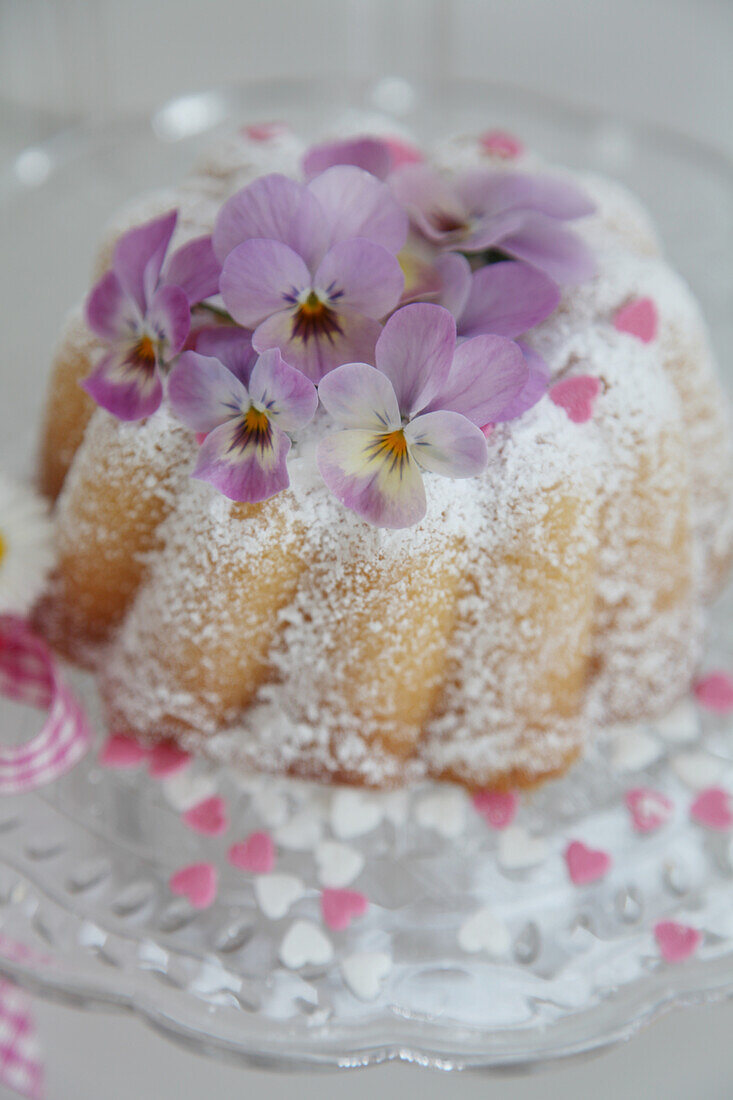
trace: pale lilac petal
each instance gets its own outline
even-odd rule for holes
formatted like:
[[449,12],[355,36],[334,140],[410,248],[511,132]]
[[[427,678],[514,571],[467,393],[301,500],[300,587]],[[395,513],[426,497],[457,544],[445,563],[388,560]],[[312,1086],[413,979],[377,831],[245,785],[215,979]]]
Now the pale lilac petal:
[[383,247],[363,238],[354,238],[339,242],[330,249],[319,266],[313,280],[314,287],[328,296],[337,308],[342,306],[378,320],[394,309],[398,303],[404,287],[404,275],[397,258]]
[[503,410],[521,394],[528,380],[529,372],[521,350],[516,343],[503,337],[481,334],[458,345],[448,379],[445,385],[428,406],[426,412],[444,409],[460,413],[479,427],[499,419]]
[[547,391],[550,378],[550,370],[544,359],[535,351],[523,342],[517,342],[524,357],[528,370],[528,375],[526,383],[519,395],[503,409],[500,415],[493,418],[496,422],[517,418],[533,406],[544,396]]
[[279,348],[285,361],[302,372],[316,384],[330,371],[344,363],[355,361],[374,362],[376,344],[382,330],[379,322],[359,314],[344,310],[335,315],[339,329],[326,335],[311,336],[306,340],[299,336],[293,336],[294,316],[291,311],[274,314],[260,325],[253,334],[253,346],[261,353],[271,348]]
[[303,259],[292,248],[276,240],[251,239],[237,246],[225,260],[220,282],[222,297],[227,308],[235,320],[248,327],[254,328],[272,314],[292,307],[301,292],[311,286],[311,275]]
[[173,253],[166,267],[164,281],[168,284],[179,286],[186,294],[192,306],[218,293],[221,265],[214,254],[211,235],[207,235],[192,240]]
[[284,362],[278,349],[271,349],[263,353],[256,362],[251,374],[249,389],[251,400],[267,412],[268,418],[285,431],[294,431],[308,423],[314,415],[318,405],[318,396],[314,385],[298,370]]
[[539,214],[527,216],[521,229],[501,240],[501,248],[508,254],[535,266],[559,284],[575,284],[590,278],[595,272],[595,264],[591,251],[576,234],[564,226]]
[[455,186],[458,194],[469,211],[496,214],[511,210],[535,211],[556,219],[567,220],[585,216],[594,212],[594,205],[580,187],[568,181],[547,175],[536,175],[477,169],[457,177]]
[[463,312],[459,319],[458,329],[461,336],[472,336],[481,333],[489,333],[510,337],[517,336],[538,324],[553,312],[560,300],[560,292],[555,283],[536,268],[526,264],[508,261],[491,264],[478,270],[473,276]]
[[164,391],[158,369],[147,369],[134,358],[134,347],[116,349],[102,359],[91,375],[82,382],[82,386],[95,402],[121,420],[135,421],[153,414],[161,404]]
[[126,294],[115,272],[110,270],[102,277],[89,294],[86,304],[86,318],[89,328],[99,336],[108,341],[131,338],[141,325],[141,315],[133,299]]
[[459,242],[452,246],[467,252],[480,252],[496,247],[503,247],[504,238],[521,230],[532,215],[520,210],[511,210],[492,215],[486,215],[473,221],[470,228]]
[[389,148],[383,141],[369,137],[358,137],[337,141],[328,142],[313,146],[307,151],[303,159],[303,170],[305,177],[309,180],[331,167],[339,165],[351,165],[362,169],[383,181],[391,170],[392,158]]
[[305,185],[278,174],[271,174],[258,179],[236,194],[225,203],[218,216],[213,236],[214,253],[222,263],[236,246],[249,239],[272,239],[288,246],[301,256],[309,267],[314,268],[326,250],[329,240],[325,216],[319,202]]
[[168,383],[168,397],[171,407],[178,418],[195,432],[208,433],[221,424],[249,408],[250,402],[246,387],[218,359],[187,350],[182,354],[170,375]]
[[453,222],[457,227],[467,223],[467,211],[451,184],[435,170],[421,164],[409,164],[391,174],[389,184],[398,201],[407,211],[414,224],[428,239],[441,244],[452,240],[455,234],[450,227]]
[[327,412],[340,424],[347,428],[361,428],[379,431],[390,431],[401,427],[401,417],[393,387],[389,379],[381,371],[364,363],[350,363],[336,368],[323,378],[319,387],[319,397]]
[[116,244],[113,255],[112,268],[117,275],[124,290],[136,303],[143,314],[158,281],[167,249],[177,221],[177,211],[174,210],[143,225],[133,228],[121,236]]
[[465,257],[457,253],[447,252],[438,257],[435,263],[435,267],[441,280],[441,290],[439,300],[439,304],[450,311],[458,323],[461,321],[462,315],[471,290],[472,278],[470,265]]
[[190,305],[185,292],[176,286],[162,286],[154,293],[146,318],[147,326],[153,330],[166,349],[165,362],[173,357],[184,345],[190,329]]
[[264,443],[243,432],[241,420],[232,420],[216,428],[207,435],[199,450],[197,463],[192,476],[210,483],[232,501],[256,503],[267,499],[289,486],[286,458],[291,446],[290,438],[274,425],[270,425],[269,437]]
[[330,244],[353,237],[362,237],[381,245],[395,254],[404,246],[407,237],[408,218],[392,194],[388,186],[361,169],[353,166],[338,166],[329,169],[311,181],[307,188],[318,201],[325,214],[330,232]]
[[386,528],[399,529],[418,523],[424,516],[426,509],[425,489],[417,465],[406,455],[404,461],[396,461],[391,450],[380,446],[382,437],[372,431],[348,430],[337,432],[324,438],[319,444],[317,454],[318,467],[326,485],[339,501],[373,525]]
[[488,452],[485,436],[479,428],[457,412],[435,411],[418,416],[407,425],[405,432],[411,455],[417,464],[426,470],[452,478],[466,478],[476,476],[486,468]]
[[389,319],[378,341],[376,349],[376,365],[392,382],[402,416],[407,416],[424,407],[444,386],[450,370],[456,341],[456,327],[454,318],[445,308],[429,303],[416,303],[402,307]]
[[442,281],[434,263],[424,258],[411,249],[409,242],[406,248],[401,251],[397,257],[404,276],[404,287],[399,304],[403,305],[412,302],[439,299],[442,287]]
[[228,325],[217,325],[200,330],[195,339],[194,349],[202,355],[217,358],[246,386],[248,386],[252,369],[257,358],[257,354],[251,344],[252,333],[238,326]]

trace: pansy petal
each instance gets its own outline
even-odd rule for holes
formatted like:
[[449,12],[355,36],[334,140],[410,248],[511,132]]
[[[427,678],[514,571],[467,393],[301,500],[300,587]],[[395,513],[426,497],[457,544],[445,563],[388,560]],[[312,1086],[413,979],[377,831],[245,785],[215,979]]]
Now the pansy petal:
[[550,370],[544,359],[535,350],[519,340],[517,344],[523,354],[528,370],[527,380],[520,394],[503,409],[500,415],[493,418],[497,422],[513,419],[521,415],[534,405],[544,396],[547,391],[550,378]]
[[488,265],[475,273],[470,283],[470,289],[459,324],[460,336],[471,336],[481,333],[490,333],[508,337],[515,337],[538,324],[553,312],[560,300],[560,292],[555,283],[536,268],[526,264],[508,261]]
[[397,399],[391,382],[381,371],[364,363],[350,363],[336,368],[323,378],[319,387],[319,397],[327,412],[340,424],[347,428],[366,428],[378,431],[386,431],[401,428],[401,420]]
[[131,338],[140,327],[141,315],[134,301],[124,290],[115,272],[110,270],[95,285],[87,298],[85,311],[88,326],[95,334],[108,341]]
[[386,528],[399,529],[418,523],[424,516],[426,509],[425,490],[418,467],[404,451],[401,459],[387,446],[383,446],[383,437],[371,431],[353,430],[338,431],[322,439],[318,446],[317,459],[319,470],[327,486],[340,502],[373,525]]
[[193,431],[207,433],[249,407],[250,403],[247,391],[238,378],[217,359],[190,351],[182,353],[170,375],[168,383],[168,398],[175,415]]
[[177,222],[177,211],[174,210],[160,217],[126,232],[117,241],[113,255],[112,268],[116,273],[125,292],[133,298],[141,312],[145,312],[148,299],[154,290],[158,280],[168,246]]
[[496,214],[486,215],[473,221],[471,228],[459,243],[454,245],[465,252],[480,252],[496,247],[503,247],[502,243],[505,237],[518,232],[522,229],[527,219],[532,216],[525,211],[517,210],[510,210]]
[[479,427],[497,420],[504,409],[519,396],[527,383],[529,372],[520,348],[512,341],[500,336],[480,335],[459,344],[456,350],[450,374],[444,387],[428,407],[427,411],[444,409],[459,413]]
[[198,479],[207,481],[231,500],[252,503],[264,501],[289,486],[286,459],[291,446],[290,438],[272,423],[266,439],[256,438],[243,432],[241,420],[232,420],[216,428],[207,435],[199,450],[197,463],[192,476]]
[[423,469],[452,478],[466,478],[478,475],[486,468],[488,451],[485,437],[481,429],[459,414],[451,411],[437,411],[420,415],[410,422],[405,429],[411,456]]
[[351,165],[360,168],[381,180],[385,179],[391,168],[392,158],[389,148],[383,141],[369,137],[357,137],[315,145],[308,149],[303,159],[303,170],[305,177],[309,180],[331,167],[339,165]]
[[408,241],[408,246],[399,253],[397,258],[404,276],[404,287],[400,300],[401,305],[412,302],[428,300],[438,300],[440,296],[442,287],[442,281],[434,263],[424,258],[411,249]]
[[396,307],[404,286],[404,275],[397,259],[383,247],[363,238],[354,238],[338,242],[330,249],[319,266],[313,280],[315,288],[327,294],[337,307],[342,306],[378,320]]
[[196,335],[194,349],[204,356],[210,356],[220,360],[244,385],[248,387],[251,371],[258,356],[251,344],[252,332],[235,325],[217,325],[200,330]]
[[284,362],[278,349],[271,349],[264,352],[256,362],[251,374],[249,389],[251,399],[266,411],[269,419],[285,431],[293,431],[303,426],[311,420],[318,406],[318,396],[314,385],[298,370]]
[[421,164],[410,164],[393,172],[389,179],[390,188],[400,204],[404,206],[413,222],[423,235],[436,242],[442,242],[452,237],[451,222],[458,226],[466,222],[467,212],[449,181],[433,169]]
[[538,175],[481,169],[477,169],[456,177],[456,190],[469,210],[495,214],[510,210],[535,211],[556,219],[567,220],[586,216],[594,212],[595,206],[582,189],[572,182],[548,175]]
[[311,276],[303,259],[291,248],[279,241],[252,239],[237,246],[225,260],[220,282],[222,297],[227,308],[236,321],[253,329],[269,315],[294,306],[300,292],[311,285]]
[[450,370],[456,339],[456,325],[453,316],[443,307],[428,303],[416,303],[402,307],[389,319],[377,343],[376,354],[377,367],[392,381],[402,416],[408,416],[422,408],[443,388]]
[[190,329],[190,305],[185,292],[177,286],[161,286],[154,294],[147,313],[147,324],[156,334],[158,338],[166,347],[163,359],[166,363],[183,347]]
[[217,218],[213,236],[214,253],[222,263],[236,246],[249,239],[271,239],[287,245],[302,257],[306,264],[313,268],[319,261],[329,244],[326,220],[319,202],[305,185],[278,174],[271,174],[257,179],[229,199],[222,208]]
[[508,254],[535,266],[561,285],[579,283],[593,276],[595,272],[595,262],[591,252],[579,236],[564,226],[540,214],[527,215],[521,230],[506,236],[501,243],[502,250]]
[[221,265],[214,254],[211,235],[207,235],[192,240],[173,253],[166,267],[164,282],[181,287],[192,306],[218,293]]
[[388,186],[360,168],[346,165],[330,168],[312,180],[307,188],[318,201],[325,214],[330,232],[330,244],[353,237],[362,237],[381,245],[395,254],[404,246],[407,237],[408,218],[392,194]]
[[374,362],[376,343],[382,331],[380,323],[357,313],[344,310],[334,315],[337,327],[326,334],[309,334],[307,338],[294,334],[294,316],[291,311],[274,314],[257,327],[253,335],[253,346],[261,353],[271,348],[279,348],[286,362],[302,372],[316,384],[324,375],[343,363],[355,361]]
[[120,420],[133,421],[152,415],[161,404],[163,393],[162,384],[158,370],[141,368],[134,356],[132,347],[117,349],[102,359],[90,376],[82,382],[82,386],[98,405],[107,410]]
[[465,257],[457,253],[447,252],[438,257],[435,263],[435,267],[441,280],[441,292],[438,300],[439,304],[450,311],[459,324],[459,331],[462,331],[462,315],[471,290],[472,278],[470,265]]

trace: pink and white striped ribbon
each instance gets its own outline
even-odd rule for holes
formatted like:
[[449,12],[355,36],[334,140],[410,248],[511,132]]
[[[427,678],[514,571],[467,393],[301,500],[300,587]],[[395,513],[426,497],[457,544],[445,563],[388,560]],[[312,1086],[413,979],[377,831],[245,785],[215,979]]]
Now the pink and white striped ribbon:
[[27,622],[15,616],[4,615],[0,617],[0,695],[47,710],[47,716],[40,732],[23,745],[0,748],[0,794],[14,794],[33,789],[50,782],[73,767],[91,746],[92,732],[85,712],[63,679],[55,659],[43,640],[33,634]]

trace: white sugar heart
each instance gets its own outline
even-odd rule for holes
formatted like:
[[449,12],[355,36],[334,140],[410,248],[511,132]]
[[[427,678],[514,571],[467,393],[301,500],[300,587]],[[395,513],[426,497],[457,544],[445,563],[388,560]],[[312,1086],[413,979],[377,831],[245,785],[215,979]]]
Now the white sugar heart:
[[269,918],[273,920],[278,920],[284,917],[294,903],[304,896],[305,888],[301,879],[296,876],[283,873],[273,873],[257,876],[254,880],[254,891],[257,902],[262,912]]
[[261,821],[270,829],[278,828],[286,823],[288,815],[288,803],[286,797],[275,788],[270,786],[253,791],[251,804],[253,810]]
[[658,740],[645,731],[643,727],[635,725],[617,727],[617,732],[611,734],[611,764],[616,771],[625,772],[640,770],[648,766],[660,757],[662,753],[662,747]]
[[521,870],[537,865],[547,857],[547,845],[543,838],[532,836],[522,826],[512,825],[505,829],[500,836],[497,855],[500,865],[506,870]]
[[324,887],[339,889],[347,886],[353,882],[361,872],[365,863],[363,855],[355,849],[336,841],[324,840],[319,843],[314,852],[319,881]]
[[508,929],[504,923],[493,911],[490,907],[483,907],[467,918],[461,926],[458,933],[458,943],[463,950],[469,953],[485,952],[495,958],[506,958],[511,950],[511,936]]
[[654,728],[664,740],[673,743],[686,743],[696,739],[700,729],[699,713],[692,699],[685,699],[678,704],[662,718],[655,720],[653,724]]
[[415,810],[416,821],[423,827],[432,829],[446,838],[455,839],[463,833],[466,824],[468,800],[464,792],[457,788],[445,787],[419,800]]
[[303,810],[295,815],[288,821],[277,829],[275,833],[275,840],[281,847],[296,851],[305,851],[315,848],[321,838],[323,827],[319,818]]
[[331,961],[334,953],[332,943],[319,927],[310,921],[300,920],[293,923],[281,942],[279,954],[280,961],[289,969],[298,969],[306,965],[323,966]]
[[383,807],[378,797],[359,790],[342,790],[335,793],[331,805],[330,820],[333,833],[340,839],[352,839],[370,832],[380,824],[384,815]]
[[161,784],[164,796],[169,803],[177,812],[182,813],[201,803],[216,793],[216,782],[212,776],[205,774],[197,774],[189,767],[175,773],[165,778]]
[[720,782],[723,766],[721,762],[702,752],[679,753],[672,761],[672,766],[679,779],[693,790],[701,790],[715,785]]
[[381,807],[384,819],[392,823],[395,827],[400,827],[407,821],[409,813],[409,796],[407,790],[397,790],[384,793],[380,796],[381,803]]
[[340,967],[344,980],[353,993],[360,999],[366,1001],[372,1001],[378,996],[383,982],[391,970],[392,960],[388,954],[380,952],[361,952],[347,956],[341,960]]

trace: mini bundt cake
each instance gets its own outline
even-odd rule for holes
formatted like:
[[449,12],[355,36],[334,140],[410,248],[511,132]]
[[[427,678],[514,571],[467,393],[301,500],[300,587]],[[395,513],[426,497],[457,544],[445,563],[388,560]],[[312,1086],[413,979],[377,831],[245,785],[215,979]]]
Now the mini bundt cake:
[[430,156],[400,138],[349,138],[308,149],[284,126],[249,127],[213,148],[178,189],[145,198],[119,215],[101,247],[87,304],[70,315],[54,360],[40,448],[40,485],[55,504],[58,567],[35,615],[46,636],[69,658],[96,671],[113,728],[151,740],[172,738],[224,761],[321,780],[387,786],[426,776],[479,788],[530,785],[565,771],[597,728],[664,712],[688,689],[699,660],[705,607],[725,581],[733,552],[733,467],[728,413],[703,320],[691,293],[660,257],[656,232],[638,202],[616,183],[548,169],[513,141],[462,137],[443,142]]

